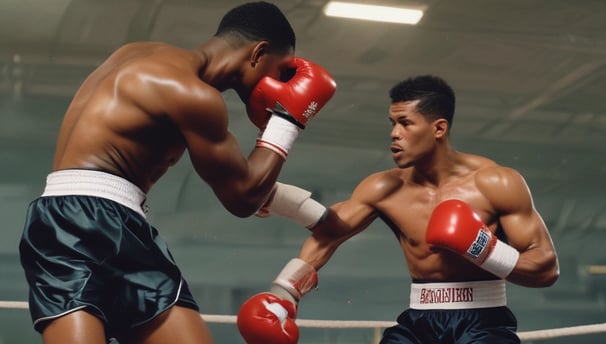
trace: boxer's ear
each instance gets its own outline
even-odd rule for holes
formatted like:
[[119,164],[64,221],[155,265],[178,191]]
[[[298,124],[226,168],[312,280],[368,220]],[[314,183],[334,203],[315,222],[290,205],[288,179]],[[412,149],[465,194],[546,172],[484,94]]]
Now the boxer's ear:
[[447,120],[443,118],[439,118],[432,123],[433,124],[434,136],[437,138],[441,138],[447,135],[449,126]]
[[259,41],[253,48],[250,58],[251,66],[254,67],[259,63],[262,58],[268,53],[269,43],[270,42],[264,41]]

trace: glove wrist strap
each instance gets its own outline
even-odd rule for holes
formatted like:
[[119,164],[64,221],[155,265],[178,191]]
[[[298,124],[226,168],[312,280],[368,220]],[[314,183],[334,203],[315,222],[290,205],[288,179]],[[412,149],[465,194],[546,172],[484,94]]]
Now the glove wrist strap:
[[297,302],[303,296],[313,289],[317,287],[318,277],[315,268],[301,259],[297,258],[290,260],[273,282],[273,285],[281,288],[289,293]]
[[270,149],[282,156],[285,160],[288,155],[288,153],[292,147],[301,129],[296,125],[280,116],[272,115],[268,122],[268,123],[260,138],[257,139],[256,146]]
[[520,254],[516,249],[505,243],[499,240],[497,240],[495,245],[484,262],[479,266],[482,268],[492,273],[501,278],[505,279],[512,271],[517,263]]
[[306,125],[302,123],[296,119],[278,102],[276,102],[275,107],[273,110],[273,115],[275,115],[283,118],[295,125],[301,129],[305,129]]
[[269,291],[269,292],[281,298],[290,302],[295,305],[298,304],[298,300],[287,290],[283,287],[279,285],[273,283]]

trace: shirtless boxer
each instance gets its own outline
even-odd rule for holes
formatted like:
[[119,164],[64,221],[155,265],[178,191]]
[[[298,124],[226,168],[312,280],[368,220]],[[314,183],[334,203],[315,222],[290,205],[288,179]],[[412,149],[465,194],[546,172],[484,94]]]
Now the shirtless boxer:
[[[198,308],[165,243],[145,218],[144,205],[146,194],[158,179],[187,152],[197,173],[209,185],[227,210],[239,217],[250,216],[266,201],[290,149],[301,129],[332,96],[336,86],[329,74],[316,64],[294,56],[295,35],[288,21],[276,6],[262,1],[237,6],[223,17],[215,35],[195,50],[186,50],[160,43],[132,43],[119,48],[84,81],[67,110],[59,133],[54,161],[43,195],[30,204],[20,248],[20,257],[30,288],[29,306],[35,329],[42,333],[43,343],[105,343],[109,337],[116,337],[122,343],[213,343],[211,335],[199,314]],[[250,118],[263,131],[249,156],[244,157],[235,138],[228,130],[228,114],[221,92],[233,88],[245,104]],[[280,74],[295,71],[289,79],[279,80]]]
[[[522,176],[513,169],[501,166],[486,158],[457,151],[451,145],[449,137],[455,102],[454,92],[442,79],[431,76],[421,76],[398,83],[390,92],[391,152],[397,168],[371,174],[356,187],[349,199],[331,206],[326,213],[317,210],[311,228],[313,233],[303,246],[299,256],[288,263],[274,281],[270,292],[258,294],[247,301],[240,310],[238,324],[241,333],[249,344],[297,343],[298,330],[294,322],[298,300],[317,285],[317,271],[325,264],[341,243],[363,230],[378,217],[393,231],[400,244],[413,281],[410,297],[410,307],[398,317],[398,324],[384,331],[381,344],[410,343],[520,343],[516,333],[517,321],[506,305],[505,281],[529,287],[548,287],[556,281],[559,275],[557,256],[546,226],[535,208],[528,188]],[[272,214],[272,202],[265,210]]]

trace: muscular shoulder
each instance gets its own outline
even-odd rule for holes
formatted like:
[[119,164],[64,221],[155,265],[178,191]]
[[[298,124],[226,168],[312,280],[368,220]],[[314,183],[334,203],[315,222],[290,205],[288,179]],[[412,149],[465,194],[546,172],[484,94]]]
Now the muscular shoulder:
[[401,169],[395,168],[393,169],[377,172],[370,175],[360,182],[354,191],[352,198],[358,199],[360,201],[370,205],[374,205],[400,189],[404,184],[402,175],[404,173]]
[[488,199],[495,209],[504,212],[513,211],[531,206],[530,192],[526,183],[522,175],[515,169],[494,164],[479,169],[475,175],[475,183],[482,194]]
[[167,45],[150,43],[143,46],[135,46],[123,53],[116,81],[126,88],[131,85],[138,87],[138,93],[145,91],[155,92],[162,98],[189,97],[211,97],[220,96],[220,92],[202,81],[198,75],[201,62],[199,58],[190,51],[185,50]]
[[484,189],[495,189],[500,192],[513,187],[515,188],[519,186],[518,184],[523,181],[523,178],[519,172],[512,168],[494,164],[479,169],[475,174],[475,179],[478,186]]
[[197,73],[201,63],[198,57],[189,51],[162,44],[150,44],[143,46],[134,46],[131,51],[132,55],[129,60],[128,51],[123,54],[125,61],[117,78],[116,83],[123,94],[137,104],[142,110],[151,115],[167,116],[181,127],[188,128],[204,127],[209,129],[210,133],[221,133],[227,125],[226,108],[220,92],[200,79]]

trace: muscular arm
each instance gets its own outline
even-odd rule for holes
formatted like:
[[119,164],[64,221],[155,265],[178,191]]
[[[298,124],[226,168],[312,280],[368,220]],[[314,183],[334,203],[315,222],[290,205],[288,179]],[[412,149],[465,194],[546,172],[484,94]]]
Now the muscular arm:
[[379,215],[374,205],[388,194],[394,186],[390,181],[386,181],[381,175],[375,174],[367,178],[358,185],[349,199],[331,206],[328,212],[326,219],[311,229],[313,233],[305,242],[301,249],[299,257],[311,265],[318,271],[330,258],[339,246],[348,239],[366,229]]
[[[339,246],[349,238],[362,231],[367,227],[374,217],[370,215],[371,211],[364,205],[350,199],[346,201],[335,204],[329,208],[326,219],[312,228],[313,234],[306,240],[301,249],[299,257],[311,265],[317,270],[324,266]],[[361,218],[363,213],[367,214],[366,219]]]
[[228,118],[227,109],[219,91],[199,80],[186,71],[175,70],[167,77],[168,81],[177,80],[176,82],[152,81],[146,93],[152,98],[147,106],[154,106],[167,114],[179,129],[184,139],[192,163],[199,176],[209,184],[220,201],[228,211],[239,217],[251,216],[261,206],[268,196],[278,176],[284,161],[278,154],[263,148],[254,148],[248,157],[243,156],[239,145],[232,133],[228,129]]
[[520,257],[514,269],[506,279],[510,282],[529,287],[546,287],[554,284],[559,275],[559,267],[556,252],[551,238],[544,222],[534,206],[531,194],[523,178],[514,170],[500,167],[494,170],[490,176],[479,176],[478,184],[499,214],[499,221],[508,239],[510,245],[520,252]]
[[282,157],[270,150],[262,148],[254,148],[247,159],[242,155],[240,147],[235,138],[227,128],[227,113],[222,98],[212,91],[200,95],[199,100],[204,103],[206,109],[204,114],[200,113],[186,116],[182,131],[187,142],[189,154],[196,171],[211,187],[226,209],[238,216],[244,217],[252,214],[263,204],[276,181],[284,161]]

